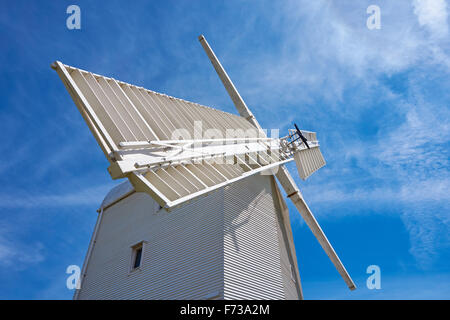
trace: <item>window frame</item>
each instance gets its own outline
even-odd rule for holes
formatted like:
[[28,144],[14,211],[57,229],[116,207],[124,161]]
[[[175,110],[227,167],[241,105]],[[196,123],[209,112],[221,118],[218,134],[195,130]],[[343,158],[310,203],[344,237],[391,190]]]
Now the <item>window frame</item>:
[[[141,270],[142,266],[143,266],[145,250],[145,245],[148,241],[141,241],[139,242],[134,244],[130,246],[131,252],[130,262],[129,267],[129,273],[131,273],[138,270]],[[135,267],[134,267],[136,260],[136,256],[137,252],[140,248],[141,249],[141,253],[139,266]]]

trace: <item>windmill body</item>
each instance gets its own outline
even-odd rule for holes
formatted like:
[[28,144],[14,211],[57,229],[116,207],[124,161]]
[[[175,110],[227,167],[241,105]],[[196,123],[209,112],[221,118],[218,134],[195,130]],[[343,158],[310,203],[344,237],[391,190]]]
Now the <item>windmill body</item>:
[[301,178],[305,179],[325,165],[315,133],[296,128],[283,137],[268,137],[246,105],[204,37],[200,36],[200,41],[237,109],[239,116],[172,97],[56,62],[52,66],[59,75],[110,164],[108,170],[113,179],[127,178],[128,181],[111,190],[101,205],[97,222],[84,263],[80,281],[81,287],[74,295],[74,299],[302,299],[302,293],[288,210],[280,191],[277,181],[294,204],[350,289],[355,289],[354,284],[306,203],[284,164],[295,160]]
[[[186,205],[168,212],[160,207],[148,194],[134,191],[132,186],[127,182],[119,186],[119,191],[113,190],[103,203],[91,253],[87,259],[82,286],[76,295],[76,299],[298,299],[302,296],[298,277],[294,247],[289,222],[285,205],[274,187],[274,177],[267,175],[256,175],[248,179],[242,180],[220,189]],[[142,261],[139,268],[133,268],[132,254],[133,246],[143,243]]]

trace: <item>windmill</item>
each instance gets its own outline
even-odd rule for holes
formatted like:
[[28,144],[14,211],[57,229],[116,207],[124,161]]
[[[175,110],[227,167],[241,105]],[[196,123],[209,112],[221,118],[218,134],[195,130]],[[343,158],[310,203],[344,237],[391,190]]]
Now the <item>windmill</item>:
[[162,94],[63,64],[58,61],[52,63],[110,164],[108,170],[113,179],[128,178],[108,193],[100,207],[97,221],[84,263],[80,280],[81,288],[75,292],[74,299],[303,299],[288,210],[274,176],[291,200],[350,289],[356,289],[353,282],[302,196],[298,187],[284,165],[295,160],[301,179],[306,179],[325,164],[315,133],[294,127],[283,137],[269,137],[248,108],[204,37],[200,35],[199,40],[237,109],[239,116]]

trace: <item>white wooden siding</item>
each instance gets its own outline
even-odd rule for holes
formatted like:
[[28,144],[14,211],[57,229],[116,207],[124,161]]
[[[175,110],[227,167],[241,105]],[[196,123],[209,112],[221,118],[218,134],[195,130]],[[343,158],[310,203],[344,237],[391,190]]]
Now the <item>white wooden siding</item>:
[[[221,290],[223,283],[222,223],[221,212],[217,205],[223,202],[223,191],[218,191],[209,196],[170,213],[163,210],[155,214],[156,204],[146,193],[134,193],[105,210],[103,219],[98,231],[97,241],[93,249],[78,299],[202,299]],[[145,241],[141,269],[130,272],[131,246],[143,240]],[[210,210],[213,202],[217,211]]]
[[[271,182],[272,176],[257,175],[228,186],[170,212],[159,210],[154,200],[144,193],[133,193],[104,209],[102,221],[98,229],[97,240],[86,268],[86,275],[77,299],[287,299],[295,298],[291,288],[286,287],[284,269],[288,256],[280,245],[285,246],[279,235],[278,219],[279,211],[274,203]],[[131,246],[141,241],[145,241],[141,268],[130,273]]]
[[[298,300],[301,296],[300,280],[297,276],[298,272],[296,272],[297,266],[295,259],[290,248],[288,233],[291,229],[286,230],[286,225],[289,225],[290,221],[284,221],[281,205],[283,200],[277,192],[273,192],[274,198],[274,202],[277,212],[278,212],[276,221],[278,241],[280,249],[281,263],[281,270],[283,281],[285,295],[285,299],[290,300]],[[276,182],[272,177],[272,188],[276,188]]]
[[224,216],[225,226],[224,244],[225,260],[224,264],[225,290],[225,299],[284,299],[283,281],[281,276],[280,251],[277,234],[276,219],[276,213],[273,201],[269,176],[259,175],[252,179],[246,179],[229,187],[225,194],[225,212]]

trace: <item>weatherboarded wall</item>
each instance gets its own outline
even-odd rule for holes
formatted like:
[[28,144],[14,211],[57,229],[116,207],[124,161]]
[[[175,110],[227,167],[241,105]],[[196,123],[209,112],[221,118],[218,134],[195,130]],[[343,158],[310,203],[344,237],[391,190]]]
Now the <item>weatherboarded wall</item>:
[[[223,282],[222,219],[220,204],[223,204],[223,191],[218,191],[209,196],[186,206],[182,209],[168,213],[164,210],[157,210],[159,206],[145,193],[135,193],[106,209],[98,231],[97,240],[86,268],[86,274],[78,299],[85,299],[201,299],[220,294]],[[130,272],[132,245],[145,240],[141,268]],[[213,204],[217,210],[210,210]]]
[[[228,186],[170,212],[163,210],[145,193],[134,193],[105,209],[99,226],[95,244],[86,267],[86,273],[77,299],[287,299],[295,299],[296,288],[291,276],[289,256],[279,223],[279,209],[272,195],[271,177],[257,175]],[[130,272],[132,246],[144,240],[143,260],[139,269]]]
[[285,299],[282,275],[281,276],[280,247],[278,242],[276,214],[269,176],[262,176],[258,175],[252,179],[245,179],[229,187],[225,192],[225,206],[224,221],[225,225],[224,246],[224,271],[225,285],[224,295],[225,299]]
[[291,228],[288,209],[286,204],[283,199],[279,189],[276,185],[276,181],[272,177],[272,187],[274,198],[275,207],[277,212],[277,231],[278,241],[280,245],[281,267],[285,295],[285,299],[292,300],[303,299],[302,291],[298,269],[296,254],[294,246],[294,242]]

